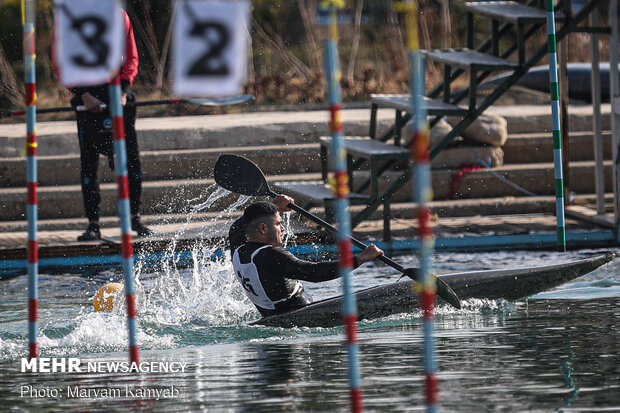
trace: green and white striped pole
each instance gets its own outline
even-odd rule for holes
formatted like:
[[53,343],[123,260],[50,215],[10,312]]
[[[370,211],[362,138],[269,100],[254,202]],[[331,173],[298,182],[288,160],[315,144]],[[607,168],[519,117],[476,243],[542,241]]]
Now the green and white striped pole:
[[547,25],[548,41],[549,71],[553,130],[554,160],[555,189],[556,197],[557,237],[557,243],[558,251],[562,252],[566,252],[566,236],[565,223],[564,200],[564,187],[562,166],[561,138],[558,75],[556,44],[556,37],[553,0],[545,0]]

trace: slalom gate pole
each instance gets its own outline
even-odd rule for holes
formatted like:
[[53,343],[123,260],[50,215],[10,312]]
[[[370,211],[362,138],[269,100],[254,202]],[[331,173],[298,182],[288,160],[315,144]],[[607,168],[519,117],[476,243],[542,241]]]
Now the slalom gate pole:
[[424,99],[425,91],[425,66],[419,47],[418,24],[418,9],[416,0],[407,0],[399,5],[406,17],[406,31],[410,68],[411,101],[413,118],[411,146],[412,156],[412,166],[414,170],[413,193],[418,206],[419,234],[420,238],[418,282],[421,287],[420,296],[420,301],[423,312],[423,322],[424,340],[423,353],[425,377],[426,405],[427,412],[436,412],[439,404],[439,385],[436,373],[437,368],[436,363],[434,326],[433,320],[436,301],[436,285],[432,272],[432,261],[435,241],[431,221],[431,211],[428,204],[433,198],[430,175],[429,130]]
[[24,0],[22,3],[23,47],[25,75],[26,108],[26,125],[27,133],[25,146],[27,158],[27,211],[28,231],[27,254],[28,289],[28,306],[29,358],[38,358],[38,251],[37,228],[38,223],[37,188],[37,157],[36,116],[36,76],[35,65],[36,61],[35,44],[35,33],[36,5],[35,0]]
[[139,363],[139,350],[137,340],[137,313],[134,286],[133,271],[134,258],[131,232],[128,173],[123,111],[121,100],[120,75],[117,75],[109,86],[110,106],[113,125],[114,145],[114,150],[116,158],[115,166],[118,186],[118,212],[120,221],[122,242],[121,249],[121,257],[126,295],[127,319],[129,338],[129,350],[131,362]]
[[564,187],[562,165],[562,156],[560,118],[558,75],[556,44],[556,36],[553,0],[545,0],[547,28],[550,87],[552,113],[554,157],[554,167],[556,202],[557,236],[557,246],[559,252],[566,252],[566,237],[565,222],[564,199]]
[[331,156],[331,167],[334,171],[335,177],[334,190],[337,198],[335,204],[336,217],[339,224],[337,239],[340,258],[340,265],[339,272],[342,279],[343,291],[343,319],[346,329],[351,412],[363,412],[363,402],[359,363],[359,351],[357,339],[357,317],[355,297],[352,290],[351,281],[351,271],[353,267],[353,260],[352,247],[349,237],[351,230],[349,212],[349,187],[346,160],[346,150],[344,146],[341,106],[340,81],[341,77],[338,59],[338,20],[337,9],[344,6],[344,2],[336,0],[323,1],[319,6],[319,14],[327,18],[328,30],[328,36],[325,42],[325,57],[332,139]]

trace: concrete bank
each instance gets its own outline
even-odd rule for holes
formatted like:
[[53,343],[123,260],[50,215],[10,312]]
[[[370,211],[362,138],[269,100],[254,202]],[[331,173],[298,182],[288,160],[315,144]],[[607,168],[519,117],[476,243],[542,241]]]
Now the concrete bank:
[[[255,112],[235,114],[154,118],[139,118],[136,125],[141,151],[237,147],[249,145],[316,143],[318,137],[328,134],[329,111],[323,110],[296,112]],[[551,131],[551,110],[549,105],[498,105],[488,109],[486,113],[502,116],[507,120],[509,134]],[[39,140],[38,155],[62,155],[79,153],[75,121],[59,121],[55,122],[37,122],[37,132]],[[25,131],[25,124],[0,124],[0,157],[18,157],[23,150]],[[345,135],[364,136],[368,134],[370,109],[344,109],[343,116]],[[592,107],[588,105],[571,105],[569,108],[571,131],[592,131]],[[395,115],[394,110],[381,108],[378,112],[378,133],[383,132],[393,124]],[[602,105],[603,119],[603,129],[610,129],[610,104]]]
[[[318,137],[328,134],[329,111],[289,112],[258,112],[239,114],[170,117],[158,118],[138,118],[136,125],[140,149],[144,151],[210,148],[222,148],[271,144],[285,144],[316,143]],[[61,155],[78,153],[76,123],[71,121],[39,122],[37,126],[39,141],[39,155]],[[0,126],[0,157],[17,156],[23,149],[24,124],[8,124]],[[349,109],[342,112],[346,134],[361,135],[368,135],[370,109]],[[394,119],[394,111],[380,110],[378,116],[379,130],[386,130]]]
[[[159,237],[204,237],[221,232],[238,210],[228,217],[219,217],[220,212],[237,199],[234,195],[222,196],[208,208],[197,208],[217,191],[211,176],[215,160],[222,152],[234,152],[257,160],[272,186],[278,181],[320,179],[318,136],[328,135],[328,111],[301,112],[275,112],[139,119],[137,125],[142,155],[144,178],[144,221],[156,231]],[[480,170],[463,175],[454,200],[436,201],[432,207],[439,217],[436,226],[438,237],[453,238],[494,234],[528,234],[555,231],[551,135],[551,113],[549,105],[498,106],[488,109],[489,113],[507,118],[510,136],[505,146],[505,165],[492,171],[543,197],[524,197],[488,171]],[[41,242],[47,245],[60,242],[72,247],[85,225],[79,181],[79,160],[75,122],[38,122],[39,150],[39,209]],[[0,124],[0,222],[0,248],[23,247],[26,239],[25,218],[25,158],[18,156],[23,149],[25,124]],[[576,131],[571,174],[573,190],[593,203],[594,183],[591,150],[591,105],[574,105],[569,108],[571,131]],[[410,203],[411,185],[407,185],[394,198],[392,227],[395,238],[411,239],[415,236],[414,205]],[[116,184],[103,158],[101,163],[103,224],[104,236],[111,239],[118,233],[116,213]],[[346,109],[343,115],[346,135],[367,135],[370,109]],[[381,238],[381,209],[355,230],[360,238],[374,241]],[[453,182],[455,170],[433,170],[433,188],[438,198],[445,194]],[[394,121],[394,110],[378,110],[379,133],[388,129]],[[569,230],[581,234],[596,233],[598,227],[585,225],[574,220],[568,220]],[[603,105],[603,129],[609,129],[609,105]],[[388,185],[398,174],[387,174],[380,185]],[[607,183],[611,185],[611,165],[606,162]],[[610,153],[609,134],[605,134],[606,152]],[[354,177],[359,182],[364,171]],[[322,214],[321,208],[312,211]]]

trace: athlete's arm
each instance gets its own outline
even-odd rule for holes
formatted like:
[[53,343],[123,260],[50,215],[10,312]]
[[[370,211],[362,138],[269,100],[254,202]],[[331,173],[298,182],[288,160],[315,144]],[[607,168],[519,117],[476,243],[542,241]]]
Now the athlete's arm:
[[[282,247],[267,248],[260,256],[263,263],[272,273],[275,272],[287,278],[313,282],[319,282],[331,280],[339,277],[339,261],[337,260],[318,262],[312,262],[299,259]],[[383,255],[383,251],[375,246],[374,244],[370,244],[362,253],[353,257],[353,269],[364,263],[373,260],[379,255]]]
[[296,257],[291,253],[283,248],[279,247],[275,247],[264,250],[261,255],[265,262],[271,262],[273,270],[278,272],[287,278],[313,282],[321,282],[335,279],[339,277],[338,266],[339,261],[335,260],[331,261],[313,262],[302,260]]

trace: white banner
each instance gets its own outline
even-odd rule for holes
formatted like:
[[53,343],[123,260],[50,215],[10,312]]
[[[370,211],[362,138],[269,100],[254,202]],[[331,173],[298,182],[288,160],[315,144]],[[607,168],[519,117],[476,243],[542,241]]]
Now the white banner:
[[66,86],[89,85],[108,83],[118,72],[121,65],[125,42],[123,17],[118,0],[57,0],[55,6],[55,57],[59,72],[61,83]]
[[247,57],[249,3],[245,1],[235,2],[188,0],[177,0],[175,7],[173,65],[173,89],[175,94],[181,96],[192,96],[211,97],[233,95],[241,92],[247,71]]

